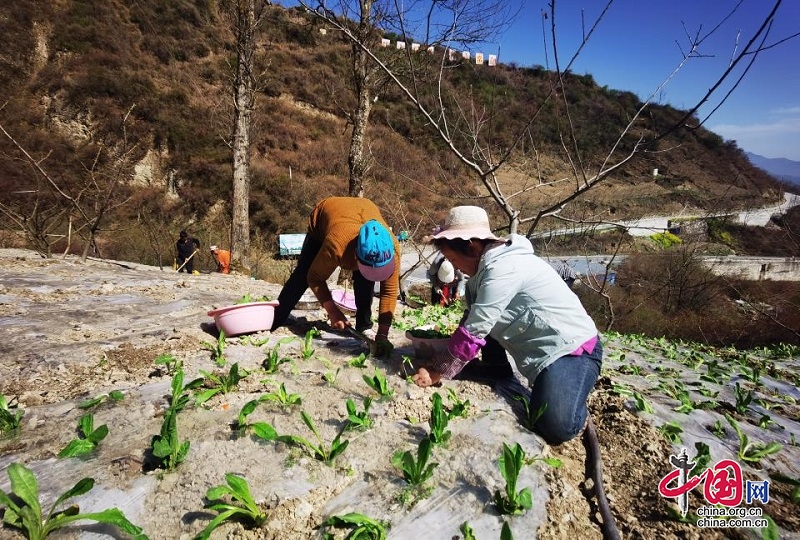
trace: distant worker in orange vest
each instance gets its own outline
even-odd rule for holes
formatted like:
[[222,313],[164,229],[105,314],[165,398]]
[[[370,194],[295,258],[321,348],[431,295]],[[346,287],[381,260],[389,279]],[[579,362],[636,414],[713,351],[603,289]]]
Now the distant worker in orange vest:
[[219,249],[216,245],[211,245],[210,250],[217,264],[217,271],[226,274],[230,274],[230,269],[231,255],[230,251],[226,250]]

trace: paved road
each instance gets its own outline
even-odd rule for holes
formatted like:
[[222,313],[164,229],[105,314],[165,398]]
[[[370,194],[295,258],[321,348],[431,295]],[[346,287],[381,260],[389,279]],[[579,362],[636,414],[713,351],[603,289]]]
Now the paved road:
[[[627,228],[630,235],[635,236],[647,236],[666,231],[671,220],[677,220],[698,219],[719,216],[727,216],[732,213],[719,213],[703,215],[688,215],[654,216],[645,217],[635,220],[591,226],[596,230],[612,229],[619,226]],[[772,215],[784,213],[794,206],[800,205],[800,195],[785,193],[784,202],[780,204],[759,209],[743,211],[735,213],[737,223],[752,226],[763,226],[768,223]],[[566,234],[572,234],[581,229],[571,228],[552,231],[534,233],[533,238],[561,235]]]

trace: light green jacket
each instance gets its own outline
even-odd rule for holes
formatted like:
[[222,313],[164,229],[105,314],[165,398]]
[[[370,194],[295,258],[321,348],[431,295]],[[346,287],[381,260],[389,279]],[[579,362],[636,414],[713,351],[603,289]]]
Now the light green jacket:
[[521,235],[509,235],[506,243],[488,249],[484,252],[475,275],[468,279],[466,289],[466,300],[469,312],[464,324],[472,335],[483,338],[490,335],[498,341],[515,361],[520,372],[532,382],[541,371],[557,359],[574,351],[598,333],[597,328],[579,300],[549,263],[536,256],[529,240]]

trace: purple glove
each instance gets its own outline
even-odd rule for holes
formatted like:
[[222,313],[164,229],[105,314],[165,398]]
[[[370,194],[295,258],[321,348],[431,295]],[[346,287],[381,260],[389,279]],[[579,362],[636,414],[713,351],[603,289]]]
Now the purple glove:
[[463,325],[459,325],[456,330],[449,339],[448,350],[452,356],[464,362],[468,362],[476,357],[481,348],[485,345],[486,340],[472,335]]
[[444,379],[452,379],[472,360],[476,357],[478,352],[485,344],[485,340],[472,335],[468,332],[464,326],[460,325],[453,334],[449,340],[448,346],[449,358],[434,358],[430,367],[435,371],[441,374]]

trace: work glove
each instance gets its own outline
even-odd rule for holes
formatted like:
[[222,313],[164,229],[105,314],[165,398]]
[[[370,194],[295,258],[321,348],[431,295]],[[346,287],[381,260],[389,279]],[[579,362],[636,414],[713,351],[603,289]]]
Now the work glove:
[[472,335],[463,325],[459,325],[456,330],[451,336],[448,343],[448,350],[451,356],[464,362],[468,362],[476,357],[481,348],[486,344],[485,339]]
[[371,343],[370,349],[370,353],[375,357],[384,358],[389,357],[392,353],[394,348],[393,344],[389,341],[387,336],[377,335],[375,341]]
[[485,339],[472,335],[463,325],[459,325],[448,341],[448,352],[449,354],[433,358],[428,369],[441,374],[442,378],[449,379],[453,379],[469,362],[475,358],[480,350],[486,343]]

